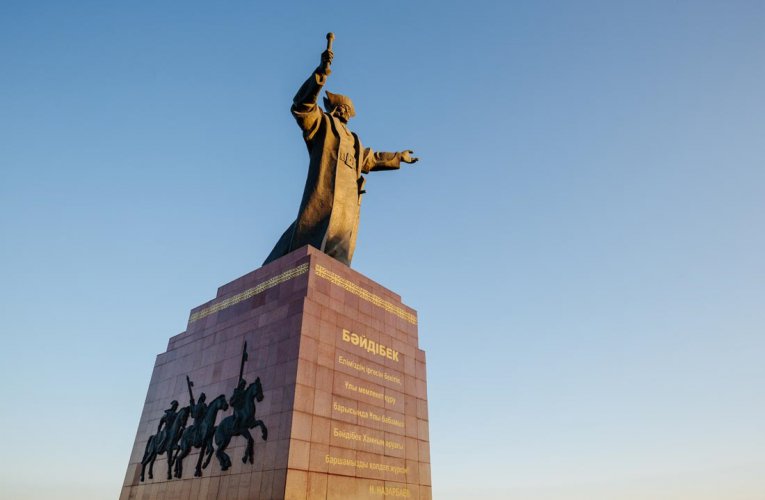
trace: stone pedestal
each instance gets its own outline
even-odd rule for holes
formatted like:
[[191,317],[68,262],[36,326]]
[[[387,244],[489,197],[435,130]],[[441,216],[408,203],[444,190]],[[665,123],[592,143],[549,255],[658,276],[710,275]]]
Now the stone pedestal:
[[[192,310],[186,331],[170,339],[167,351],[157,357],[120,499],[379,499],[390,498],[431,499],[425,353],[418,348],[417,313],[402,303],[399,296],[311,247],[305,247],[219,288],[216,298]],[[141,462],[148,441],[172,400],[180,402],[179,409],[189,404],[186,375],[194,382],[194,397],[206,392],[208,404],[221,394],[228,400],[237,384],[244,341],[249,352],[243,375],[248,384],[260,377],[264,398],[256,404],[256,418],[262,420],[269,432],[263,441],[259,427],[250,430],[255,441],[253,463],[242,463],[247,439],[235,436],[225,451],[231,458],[232,466],[224,472],[215,454],[200,478],[193,475],[199,452],[196,448],[183,461],[183,477],[167,480],[167,455],[155,459],[153,479],[140,480]],[[232,408],[218,413],[216,423],[232,414]]]

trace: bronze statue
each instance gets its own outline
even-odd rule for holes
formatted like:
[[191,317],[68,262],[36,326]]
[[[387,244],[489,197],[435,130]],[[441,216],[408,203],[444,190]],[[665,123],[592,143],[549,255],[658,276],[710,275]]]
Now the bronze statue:
[[278,241],[264,263],[268,263],[308,243],[349,266],[354,252],[365,180],[363,175],[373,171],[398,169],[401,163],[415,163],[419,159],[412,156],[413,151],[409,150],[394,153],[376,152],[363,147],[357,135],[348,129],[347,121],[356,114],[353,103],[347,96],[327,92],[324,99],[325,113],[317,106],[317,99],[331,71],[330,66],[333,59],[332,42],[334,37],[331,33],[327,35],[328,45],[321,57],[321,63],[298,91],[293,100],[291,111],[302,131],[310,159],[307,178],[297,219],[291,224]]

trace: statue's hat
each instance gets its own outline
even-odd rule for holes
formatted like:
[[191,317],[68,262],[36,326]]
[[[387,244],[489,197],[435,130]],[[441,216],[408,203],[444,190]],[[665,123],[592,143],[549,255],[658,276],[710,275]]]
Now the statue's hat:
[[340,105],[345,105],[349,107],[350,113],[350,117],[355,116],[355,111],[353,103],[351,99],[346,96],[338,94],[334,94],[326,90],[326,95],[324,98],[324,105],[327,112],[331,112],[334,108]]

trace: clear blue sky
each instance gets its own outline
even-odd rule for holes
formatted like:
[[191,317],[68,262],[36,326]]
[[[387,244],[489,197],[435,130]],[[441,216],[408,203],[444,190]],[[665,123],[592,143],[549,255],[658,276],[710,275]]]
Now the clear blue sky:
[[217,286],[258,267],[298,208],[308,156],[288,109],[295,90],[318,63],[327,31],[335,31],[335,61],[327,89],[352,96],[358,113],[351,124],[366,144],[380,150],[414,149],[422,161],[399,172],[370,174],[354,268],[392,289],[420,313],[420,343],[428,354],[432,472],[435,499],[605,500],[638,499],[765,499],[765,232],[765,3],[760,1],[388,2],[47,2],[6,0],[0,4],[0,416],[4,452],[0,457],[0,497],[20,499],[115,499],[121,486],[156,353],[185,326],[189,309],[213,297]]

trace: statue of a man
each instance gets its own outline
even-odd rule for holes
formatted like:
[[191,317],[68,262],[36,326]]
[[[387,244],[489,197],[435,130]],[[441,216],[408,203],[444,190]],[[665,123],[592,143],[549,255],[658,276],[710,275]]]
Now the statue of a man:
[[170,408],[166,409],[159,422],[157,430],[158,442],[158,449],[162,449],[163,446],[166,445],[167,432],[172,426],[178,414],[177,409],[179,404],[177,400],[173,400],[170,405]]
[[307,178],[299,211],[297,218],[283,234],[263,264],[266,264],[308,243],[349,266],[354,252],[365,180],[362,175],[373,171],[399,169],[401,162],[412,163],[418,161],[409,150],[394,153],[376,152],[363,147],[357,135],[347,128],[348,120],[355,115],[353,103],[348,97],[327,92],[324,99],[325,113],[317,105],[317,99],[328,77],[333,56],[330,43],[327,50],[322,53],[320,65],[300,88],[294,98],[291,111],[302,131],[310,159]]
[[204,436],[200,436],[203,426],[202,424],[207,411],[206,394],[202,391],[196,403],[192,400],[190,402],[190,415],[193,419],[193,423],[191,427],[195,442],[197,442]]
[[234,429],[238,429],[242,427],[247,419],[246,410],[246,381],[240,377],[238,384],[229,400],[229,404],[233,408],[234,424]]

